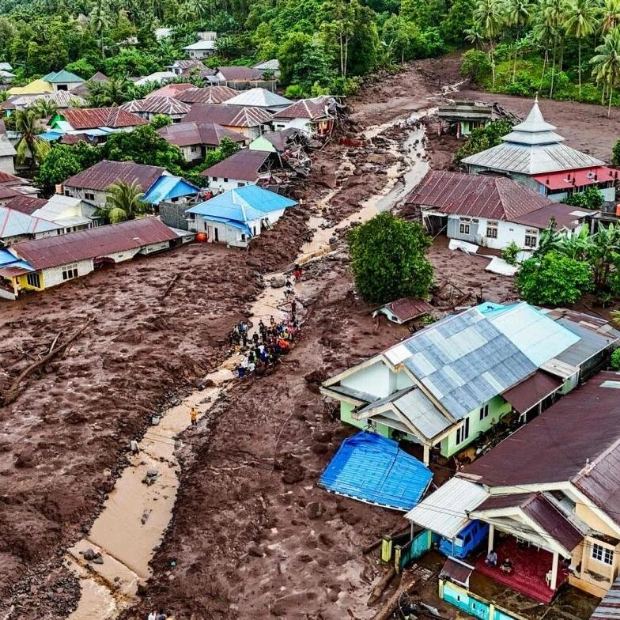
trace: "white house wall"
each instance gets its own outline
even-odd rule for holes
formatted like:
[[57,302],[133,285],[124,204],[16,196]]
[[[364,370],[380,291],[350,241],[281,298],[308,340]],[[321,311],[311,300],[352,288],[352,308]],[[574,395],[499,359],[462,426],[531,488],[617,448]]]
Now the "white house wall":
[[142,254],[147,255],[152,253],[161,251],[170,248],[170,241],[165,241],[158,243],[149,245],[142,248],[139,253]]
[[2,156],[0,159],[0,171],[4,172],[15,175],[14,160],[14,156]]
[[[62,274],[65,266],[60,266],[56,267],[53,267],[42,271],[45,288],[47,288],[61,284],[70,280],[63,280]],[[94,270],[94,265],[92,259],[76,262],[78,273],[78,277],[84,276],[90,273]]]
[[223,192],[229,190],[234,189],[248,185],[256,185],[256,181],[250,181],[231,179],[226,180],[221,177],[213,178],[215,177],[209,177],[209,188],[215,190],[221,191]]
[[382,361],[378,361],[374,364],[362,369],[355,373],[341,380],[342,386],[358,390],[372,395],[379,399],[387,396],[394,391],[394,379],[390,376],[394,375]]
[[[105,191],[80,188],[68,186],[64,186],[64,194],[71,197],[80,198],[94,204],[98,207],[104,207],[107,200],[107,195]],[[94,195],[94,199],[90,197],[92,195]],[[85,195],[89,193],[89,197]]]

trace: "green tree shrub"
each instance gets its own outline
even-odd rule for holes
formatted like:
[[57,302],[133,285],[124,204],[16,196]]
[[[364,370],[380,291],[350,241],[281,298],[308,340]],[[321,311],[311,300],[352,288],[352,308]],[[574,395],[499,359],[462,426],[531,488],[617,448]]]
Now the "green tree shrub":
[[397,218],[388,212],[383,212],[364,224],[350,230],[347,236],[351,257],[351,265],[357,289],[362,297],[369,302],[383,303],[407,296],[418,298],[426,297],[433,280],[433,269],[425,254],[432,241],[421,225]]
[[464,144],[455,151],[455,162],[458,163],[463,159],[469,156],[496,146],[502,142],[501,138],[512,130],[513,124],[506,120],[497,120],[490,123],[485,127],[476,129],[472,131],[470,136]]
[[611,356],[610,363],[612,369],[616,370],[620,370],[620,348],[614,350]]
[[601,191],[595,187],[590,187],[582,192],[573,194],[563,201],[566,204],[573,206],[595,210],[600,209],[604,201],[604,197]]
[[479,84],[484,80],[489,78],[491,74],[491,64],[487,54],[479,50],[472,49],[464,53],[460,71],[462,75],[470,79]]
[[37,179],[40,185],[47,189],[61,183],[70,177],[82,171],[82,166],[72,147],[67,145],[55,145],[50,150],[42,161]]
[[575,260],[564,255],[557,251],[551,251],[541,257],[533,257],[525,261],[522,265],[517,276],[516,284],[520,294],[527,302],[538,305],[557,306],[565,304],[572,304],[578,301],[582,294],[593,289],[593,280],[591,267],[588,263]]
[[519,246],[513,241],[502,251],[502,257],[508,264],[512,265],[516,265],[517,261],[517,257],[520,251]]

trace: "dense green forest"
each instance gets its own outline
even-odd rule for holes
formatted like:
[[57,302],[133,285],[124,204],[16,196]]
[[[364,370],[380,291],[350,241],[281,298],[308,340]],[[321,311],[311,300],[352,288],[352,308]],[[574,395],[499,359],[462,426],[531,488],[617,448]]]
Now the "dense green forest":
[[[9,61],[17,69],[18,82],[65,67],[86,78],[99,69],[111,77],[145,75],[162,68],[176,59],[186,57],[181,48],[195,41],[197,31],[212,30],[218,33],[217,54],[208,65],[243,64],[277,57],[281,63],[283,84],[294,86],[292,94],[322,92],[328,89],[344,92],[355,88],[356,78],[378,67],[385,67],[411,59],[439,55],[461,43],[464,31],[472,25],[473,0],[220,0],[65,0],[0,0],[0,61]],[[154,31],[160,27],[172,27],[172,36],[158,41]]]

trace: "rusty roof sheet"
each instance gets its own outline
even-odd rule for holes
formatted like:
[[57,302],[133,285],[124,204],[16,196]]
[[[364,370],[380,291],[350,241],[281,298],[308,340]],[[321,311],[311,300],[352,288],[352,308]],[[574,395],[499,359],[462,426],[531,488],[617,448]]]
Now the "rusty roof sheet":
[[182,122],[165,126],[158,130],[159,135],[171,144],[181,147],[197,145],[215,146],[219,146],[220,142],[223,137],[227,137],[237,143],[244,143],[246,138],[243,134],[233,131],[215,123],[204,123]]
[[9,185],[23,185],[28,183],[26,180],[22,178],[4,171],[0,170],[0,185],[8,186]]
[[191,107],[187,104],[171,96],[150,96],[143,99],[130,101],[119,107],[124,110],[133,113],[145,113],[169,115],[185,115],[190,111]]
[[402,322],[405,322],[419,317],[423,315],[432,313],[434,309],[428,302],[421,300],[417,300],[409,298],[401,298],[385,305],[386,308]]
[[238,94],[238,91],[226,86],[212,86],[205,88],[193,88],[184,90],[175,95],[176,98],[188,104],[219,104],[230,99]]
[[6,208],[26,214],[30,216],[33,212],[47,204],[47,200],[39,198],[35,196],[23,195],[18,195],[4,205]]
[[581,490],[616,522],[620,523],[620,373],[603,371],[564,397],[532,421],[522,427],[492,450],[466,468],[466,474],[479,477],[480,481],[492,487],[505,486],[519,487],[548,483],[571,482]]
[[176,239],[176,233],[155,217],[148,217],[117,224],[97,227],[69,234],[22,242],[12,246],[13,251],[21,258],[29,263],[37,270],[59,266],[83,260],[106,256],[110,254],[139,248],[148,245]]
[[533,190],[505,177],[475,175],[446,171],[430,171],[420,185],[406,197],[406,202],[432,208],[445,213],[487,218],[494,220],[515,221],[518,217],[548,206],[551,201]]
[[274,119],[293,119],[298,118],[307,119],[311,121],[315,121],[332,118],[327,111],[327,105],[330,97],[326,96],[316,97],[317,98],[299,100],[283,110],[278,112],[274,115]]
[[559,379],[542,371],[538,370],[531,376],[515,386],[504,392],[502,395],[519,413],[524,413],[551,394],[557,391],[562,385],[562,381]]
[[139,164],[132,162],[119,162],[103,160],[66,180],[63,184],[68,187],[74,187],[104,191],[111,185],[118,182],[124,182],[130,184],[136,180],[140,186],[142,191],[146,192],[165,171],[164,168]]
[[238,151],[229,157],[215,165],[201,172],[201,176],[232,179],[246,181],[257,181],[264,166],[271,156],[269,152],[244,149]]
[[197,104],[192,107],[190,111],[183,119],[186,122],[214,122],[223,126],[230,127],[258,127],[266,124],[271,121],[272,115],[264,109],[240,106],[208,104]]
[[179,84],[168,84],[156,89],[150,93],[144,96],[145,98],[156,97],[175,97],[184,91],[192,89],[195,89],[194,85],[190,83],[181,83]]
[[548,227],[552,219],[556,222],[557,231],[565,228],[570,230],[577,227],[580,220],[589,215],[593,215],[594,212],[576,208],[562,203],[551,202],[551,203],[538,209],[514,218],[514,222],[540,229],[544,229]]
[[475,568],[455,558],[448,557],[441,570],[440,574],[440,578],[447,578],[458,584],[462,585],[469,588],[469,579],[474,569]]
[[62,115],[71,125],[75,130],[92,129],[101,127],[116,128],[121,128],[147,124],[147,121],[119,107],[109,107],[107,108],[89,108],[81,109],[71,108],[63,111]]
[[255,68],[242,66],[226,66],[224,67],[219,67],[218,74],[221,74],[222,78],[227,81],[257,81],[262,79],[263,71]]
[[619,575],[603,598],[598,606],[590,617],[590,620],[620,620],[620,575]]

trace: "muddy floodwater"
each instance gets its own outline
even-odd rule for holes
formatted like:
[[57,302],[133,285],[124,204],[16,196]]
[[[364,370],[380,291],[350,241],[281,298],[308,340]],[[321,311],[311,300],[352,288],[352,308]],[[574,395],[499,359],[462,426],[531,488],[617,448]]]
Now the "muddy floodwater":
[[[115,618],[121,611],[134,603],[139,584],[145,582],[150,576],[149,564],[171,519],[179,484],[180,466],[175,457],[178,436],[190,426],[190,408],[196,406],[202,417],[211,408],[233,378],[238,359],[232,356],[206,378],[213,387],[195,391],[180,403],[164,412],[158,424],[150,427],[139,444],[140,452],[130,457],[131,465],[124,470],[88,534],[66,553],[66,562],[80,579],[81,596],[77,609],[69,616],[69,620],[105,620]],[[428,169],[424,148],[424,128],[420,125],[410,131],[404,143],[406,170],[402,171],[402,163],[398,162],[387,169],[386,182],[381,191],[362,202],[359,210],[334,226],[327,225],[327,220],[320,215],[309,218],[312,239],[302,247],[295,261],[303,265],[332,251],[331,239],[352,224],[368,220],[379,212],[389,210],[424,177]],[[255,326],[261,319],[267,323],[272,315],[278,320],[284,316],[285,289],[266,286],[251,307],[251,320]],[[371,139],[401,120],[367,129],[364,137]],[[85,561],[83,553],[89,549],[102,555],[102,564]],[[328,206],[332,192],[318,202],[319,209]],[[283,275],[278,273],[265,276],[267,284],[272,277]],[[350,163],[345,159],[342,165],[345,169]],[[399,154],[394,145],[391,154]]]

